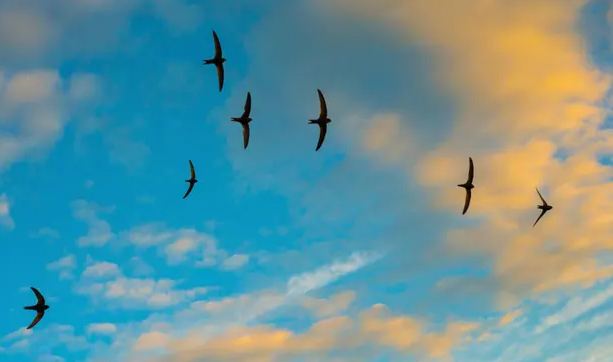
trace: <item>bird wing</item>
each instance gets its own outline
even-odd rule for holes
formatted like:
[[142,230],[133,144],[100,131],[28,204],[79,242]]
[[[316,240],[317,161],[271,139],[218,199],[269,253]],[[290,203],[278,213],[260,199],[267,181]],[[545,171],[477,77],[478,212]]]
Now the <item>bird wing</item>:
[[194,186],[194,183],[190,183],[189,187],[186,193],[183,198],[184,199],[189,195],[192,190]]
[[44,311],[39,311],[41,312],[37,312],[37,314],[33,321],[31,323],[27,328],[27,329],[31,329],[32,328],[39,323],[39,321],[43,318],[44,314]]
[[240,117],[244,119],[249,117],[251,110],[251,95],[248,91],[243,115]]
[[327,118],[328,111],[327,110],[327,105],[323,94],[318,88],[318,92],[320,103],[320,119],[324,119]]
[[222,58],[222,50],[220,42],[218,37],[215,31],[213,31],[213,34],[215,46],[215,58]]
[[474,176],[474,166],[473,161],[471,157],[469,157],[469,167],[468,180],[467,182],[472,184]]
[[537,187],[536,190],[539,196],[543,203],[543,205],[547,206],[548,205],[544,198],[542,196]]
[[541,214],[539,216],[533,225],[533,228],[538,222],[544,215],[547,211],[548,210],[542,210]]
[[316,151],[318,151],[322,145],[324,141],[327,131],[327,125],[325,124],[319,123],[320,131],[320,133],[318,143],[316,149]]
[[192,181],[194,179],[196,179],[196,175],[195,170],[193,164],[191,160],[189,160],[191,176]]
[[37,305],[44,305],[46,304],[45,299],[42,295],[36,288],[32,287],[31,288],[31,289],[34,293],[36,295],[37,301]]
[[469,207],[471,199],[471,195],[472,193],[470,189],[466,189],[466,195],[465,202],[462,214],[464,215],[467,211]]
[[219,83],[219,90],[221,93],[224,83],[224,68],[223,64],[215,64],[217,71]]
[[242,124],[243,128],[243,132],[244,148],[245,150],[247,147],[249,142],[250,132],[250,128],[248,123],[244,123]]

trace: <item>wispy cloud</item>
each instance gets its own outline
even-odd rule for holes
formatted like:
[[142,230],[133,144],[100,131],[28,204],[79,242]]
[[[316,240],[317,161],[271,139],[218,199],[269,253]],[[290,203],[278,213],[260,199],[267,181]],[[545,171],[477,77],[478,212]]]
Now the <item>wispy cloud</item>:
[[0,224],[7,229],[11,230],[15,228],[15,223],[10,213],[10,205],[6,194],[4,193],[0,195]]

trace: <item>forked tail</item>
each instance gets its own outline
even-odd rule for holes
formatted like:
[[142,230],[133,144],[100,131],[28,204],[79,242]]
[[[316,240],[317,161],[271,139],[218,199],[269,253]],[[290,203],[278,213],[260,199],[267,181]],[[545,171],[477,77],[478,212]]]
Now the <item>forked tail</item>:
[[203,64],[214,64],[214,59],[209,59],[207,60],[203,60]]
[[36,306],[27,306],[23,308],[26,310],[36,310],[35,307]]

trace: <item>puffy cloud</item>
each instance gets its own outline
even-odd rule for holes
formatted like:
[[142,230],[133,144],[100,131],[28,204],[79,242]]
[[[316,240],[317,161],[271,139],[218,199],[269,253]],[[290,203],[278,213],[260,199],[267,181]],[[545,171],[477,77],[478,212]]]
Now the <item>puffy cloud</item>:
[[84,200],[77,200],[72,203],[73,214],[76,219],[83,221],[88,225],[88,231],[86,235],[79,238],[77,242],[78,245],[83,247],[90,246],[100,247],[105,245],[116,236],[112,231],[110,224],[106,221],[99,218],[98,214],[102,212],[111,212],[114,208],[104,208],[94,203],[88,202]]
[[[0,104],[1,108],[0,113],[1,124],[0,133],[0,169],[6,169],[12,164],[25,158],[37,156],[51,147],[62,136],[64,127],[73,116],[78,115],[89,107],[95,99],[94,94],[84,94],[78,99],[71,99],[69,94],[75,91],[75,83],[61,77],[58,71],[54,69],[34,69],[18,72],[13,72],[0,68]],[[96,82],[93,78],[90,82],[92,87],[97,87]],[[89,74],[83,72],[82,77],[94,77]]]
[[91,324],[87,326],[87,330],[88,334],[108,335],[112,335],[116,333],[117,331],[117,327],[115,324],[109,323],[98,323],[94,324]]
[[335,315],[346,310],[356,298],[355,292],[351,291],[344,291],[334,295],[329,299],[321,299],[306,297],[303,303],[304,307],[312,311],[317,317],[327,317]]
[[319,320],[303,333],[296,333],[292,331],[267,325],[233,327],[222,334],[210,337],[204,336],[195,331],[182,337],[177,337],[157,331],[143,334],[137,340],[133,348],[140,350],[151,348],[162,347],[167,351],[167,355],[153,361],[165,361],[170,360],[183,362],[194,361],[283,361],[298,357],[326,358],[333,354],[361,359],[363,357],[360,347],[367,347],[370,351],[367,355],[371,356],[392,351],[402,354],[411,354],[434,358],[450,356],[451,351],[466,342],[466,337],[480,325],[478,323],[458,322],[451,322],[441,331],[432,331],[424,321],[407,316],[393,316],[385,306],[378,304],[362,312],[355,318],[342,316]]
[[47,264],[47,269],[53,271],[58,271],[59,273],[60,280],[65,279],[72,279],[73,275],[72,273],[76,266],[76,258],[73,254],[69,254],[51,263]]

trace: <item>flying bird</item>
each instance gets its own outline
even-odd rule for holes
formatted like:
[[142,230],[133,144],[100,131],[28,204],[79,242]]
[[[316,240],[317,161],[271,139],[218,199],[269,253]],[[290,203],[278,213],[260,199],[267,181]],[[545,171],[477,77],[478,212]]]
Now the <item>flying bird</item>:
[[191,160],[189,160],[191,174],[191,178],[187,180],[185,180],[185,182],[189,182],[189,187],[186,193],[183,198],[184,199],[189,195],[192,190],[194,186],[198,181],[196,178],[196,176],[193,164]]
[[318,92],[320,104],[320,115],[318,119],[314,120],[309,120],[308,124],[318,124],[320,131],[319,139],[317,144],[316,151],[318,151],[322,145],[324,141],[327,131],[327,123],[333,122],[328,117],[328,112],[326,102],[324,96],[318,88]]
[[46,310],[50,308],[46,304],[45,299],[39,291],[35,287],[30,287],[36,296],[37,300],[37,304],[31,306],[27,306],[23,308],[26,310],[33,310],[37,312],[36,316],[32,322],[26,329],[30,329],[37,325],[44,315]]
[[251,106],[251,95],[249,91],[247,94],[246,102],[244,107],[244,111],[241,117],[238,118],[234,117],[231,118],[231,121],[237,122],[241,124],[243,129],[243,133],[244,149],[246,149],[249,142],[250,130],[249,123],[253,120],[250,118]]
[[542,201],[543,205],[538,205],[537,208],[541,210],[542,210],[541,213],[533,225],[533,227],[537,224],[539,220],[543,217],[545,213],[553,208],[552,206],[548,204],[542,196],[537,187],[536,190],[539,196]]
[[466,195],[464,207],[462,214],[464,215],[467,211],[469,207],[470,204],[472,191],[471,191],[474,187],[473,183],[472,185],[474,174],[474,166],[473,161],[471,157],[469,157],[469,167],[468,178],[466,182],[467,183],[456,185],[459,187],[463,187],[466,191]]
[[219,82],[219,91],[221,92],[223,87],[224,81],[224,68],[223,64],[226,60],[222,55],[222,50],[220,42],[218,37],[215,31],[213,31],[213,35],[215,46],[215,55],[213,59],[203,60],[203,65],[209,64],[213,64],[216,66]]

